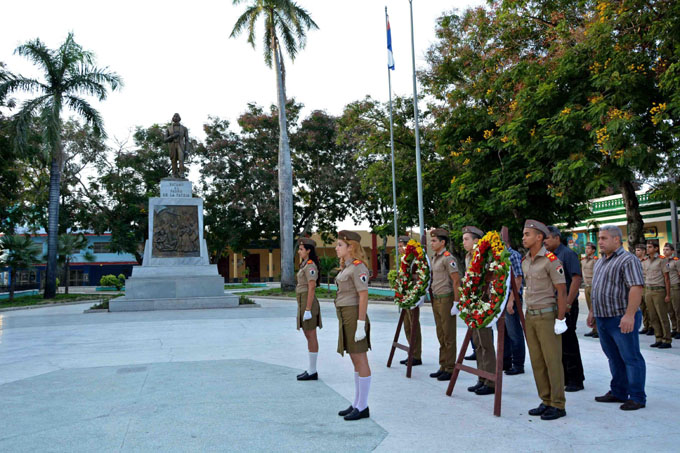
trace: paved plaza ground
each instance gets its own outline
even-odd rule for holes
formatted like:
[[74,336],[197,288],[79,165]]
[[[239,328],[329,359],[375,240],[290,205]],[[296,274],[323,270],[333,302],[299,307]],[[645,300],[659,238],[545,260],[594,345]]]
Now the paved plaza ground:
[[[504,378],[503,411],[501,418],[492,416],[493,396],[475,396],[464,389],[477,378],[463,373],[452,397],[445,397],[446,384],[427,377],[437,366],[437,344],[431,308],[423,308],[423,366],[415,367],[412,379],[405,379],[404,366],[385,367],[399,311],[392,305],[370,304],[373,350],[368,354],[374,376],[369,400],[371,419],[347,423],[335,414],[353,399],[354,387],[350,359],[336,354],[337,321],[332,303],[321,303],[325,327],[320,331],[319,382],[297,382],[294,377],[308,365],[304,336],[295,329],[295,301],[256,299],[261,306],[235,309],[82,314],[89,304],[0,312],[0,452],[216,451],[261,452],[295,451],[384,452],[436,451],[600,452],[627,451],[679,452],[680,448],[680,341],[672,350],[649,349],[653,337],[641,336],[647,367],[647,408],[634,412],[620,411],[617,404],[594,403],[593,397],[607,392],[610,377],[607,363],[597,340],[583,337],[585,314],[581,315],[578,331],[586,376],[585,391],[567,395],[567,417],[550,422],[527,416],[527,411],[539,403],[527,355],[527,374]],[[459,319],[458,347],[466,334]],[[406,354],[397,351],[397,360]]]

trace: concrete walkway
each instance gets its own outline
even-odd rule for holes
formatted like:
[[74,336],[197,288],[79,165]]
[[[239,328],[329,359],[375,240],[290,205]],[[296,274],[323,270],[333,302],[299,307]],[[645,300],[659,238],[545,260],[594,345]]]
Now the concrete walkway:
[[[607,392],[610,377],[607,363],[597,340],[583,337],[583,321],[578,329],[586,376],[585,391],[567,395],[567,417],[550,423],[526,415],[539,402],[527,357],[527,374],[504,378],[503,417],[492,416],[493,397],[476,396],[464,390],[477,379],[463,373],[452,398],[444,396],[446,385],[426,376],[437,368],[437,343],[431,309],[423,309],[423,366],[415,367],[412,380],[406,379],[403,365],[385,366],[398,315],[395,306],[370,305],[373,351],[368,354],[374,376],[370,397],[371,419],[345,423],[335,412],[348,406],[354,392],[351,362],[336,353],[337,323],[332,303],[321,303],[325,327],[320,332],[319,370],[321,381],[298,383],[294,377],[308,364],[303,334],[295,330],[295,302],[256,298],[261,308],[123,313],[82,314],[85,304],[0,313],[0,451],[83,451],[343,451],[407,452],[412,451],[503,451],[598,452],[651,450],[655,452],[678,451],[680,400],[680,343],[669,350],[649,349],[652,337],[641,336],[647,367],[648,408],[634,412],[620,411],[617,404],[595,404],[593,397]],[[459,347],[465,332],[459,319],[458,340]]]

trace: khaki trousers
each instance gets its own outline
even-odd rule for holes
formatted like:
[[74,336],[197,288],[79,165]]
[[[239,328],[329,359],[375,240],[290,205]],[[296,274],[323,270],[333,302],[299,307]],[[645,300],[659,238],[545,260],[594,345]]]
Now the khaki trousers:
[[[585,296],[587,304],[589,311],[592,311],[592,306],[591,291],[592,287],[590,286],[586,286],[585,289]],[[592,330],[593,333],[597,333],[597,326],[596,323]]]
[[646,303],[644,295],[643,296],[640,307],[643,317],[642,323],[645,330],[647,330],[651,328],[651,323],[649,314],[649,310]]
[[439,351],[439,359],[440,369],[449,372],[453,372],[456,358],[456,320],[457,316],[451,316],[451,309],[453,305],[454,295],[443,298],[439,298],[435,297],[433,301],[433,311],[436,328],[436,331],[440,346]]
[[649,313],[651,325],[654,331],[656,342],[667,343],[672,343],[671,328],[669,317],[669,312],[670,304],[665,302],[666,293],[665,289],[655,290],[649,288],[645,288],[644,297]]
[[564,371],[562,361],[562,338],[554,333],[554,326],[557,313],[554,311],[537,315],[526,314],[526,337],[535,381],[538,393],[544,405],[564,409],[566,401],[564,387]]
[[[480,370],[489,372],[495,375],[496,369],[496,356],[493,341],[493,328],[482,328],[480,329],[472,329],[472,335],[473,341],[476,347],[475,351],[477,359],[477,368]],[[484,378],[480,378],[480,382],[494,389],[495,385],[494,382]]]
[[[421,334],[420,323],[418,323],[418,327],[415,332],[415,335],[413,349],[413,358],[416,359],[421,360],[422,352],[422,339]],[[413,314],[413,310],[406,309],[406,314],[404,318],[404,329],[407,341],[410,345],[411,334],[412,330]]]
[[671,288],[671,307],[669,308],[669,312],[671,320],[672,325],[671,330],[678,333],[680,318],[680,285],[672,285]]

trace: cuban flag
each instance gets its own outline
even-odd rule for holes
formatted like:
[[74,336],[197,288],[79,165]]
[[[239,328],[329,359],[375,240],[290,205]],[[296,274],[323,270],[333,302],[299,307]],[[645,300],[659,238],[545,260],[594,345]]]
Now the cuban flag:
[[388,60],[388,68],[392,70],[396,69],[395,68],[395,65],[393,55],[392,48],[391,29],[389,21],[389,17],[387,20],[387,38]]

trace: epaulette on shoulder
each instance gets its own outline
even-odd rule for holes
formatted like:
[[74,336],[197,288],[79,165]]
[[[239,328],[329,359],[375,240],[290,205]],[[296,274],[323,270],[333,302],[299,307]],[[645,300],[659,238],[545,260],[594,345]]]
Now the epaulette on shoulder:
[[353,261],[353,263],[356,267],[357,266],[363,263],[364,262],[358,259],[357,259]]
[[450,252],[446,251],[445,251],[443,255],[449,257],[447,256],[451,256]]
[[661,259],[665,259],[666,257],[663,255],[659,255],[660,260]]
[[673,257],[674,262],[675,261],[678,261],[680,258],[676,257]]
[[552,262],[558,259],[553,253],[548,251],[545,255],[549,260],[550,261]]
[[597,260],[600,258],[597,256],[596,256],[592,259]]
[[648,259],[648,257],[644,257],[641,261],[647,261]]
[[307,261],[307,264],[313,264],[314,262],[314,261],[310,259],[310,260]]

